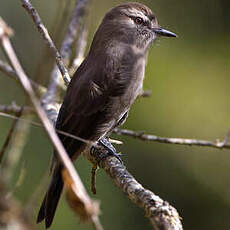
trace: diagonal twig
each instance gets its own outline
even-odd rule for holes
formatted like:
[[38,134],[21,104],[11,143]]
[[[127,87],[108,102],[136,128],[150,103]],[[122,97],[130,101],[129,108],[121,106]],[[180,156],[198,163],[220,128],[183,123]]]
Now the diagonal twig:
[[[149,141],[162,143],[169,144],[175,144],[180,145],[191,146],[210,147],[220,149],[230,149],[230,144],[228,143],[229,137],[229,131],[227,134],[223,141],[222,141],[218,139],[216,141],[202,140],[198,139],[180,138],[162,137],[150,134],[146,134],[142,131],[135,131],[126,129],[116,128],[113,131],[114,134],[128,136],[134,138],[136,138],[143,141]],[[17,105],[13,102],[12,105],[1,105],[0,103],[0,112],[4,112],[5,113],[15,115],[19,112],[22,107]],[[34,113],[34,109],[28,106],[24,106],[24,113]],[[75,136],[73,136],[75,135],[68,134],[68,136],[74,138],[79,138]],[[54,116],[57,117],[57,109],[54,108],[55,113]],[[55,131],[60,132],[64,135],[67,135],[67,133],[64,133],[58,130]],[[116,144],[120,144],[120,142],[115,141],[114,143]],[[40,124],[35,124],[38,125]]]
[[87,41],[88,29],[86,25],[86,22],[83,22],[81,27],[80,29],[79,36],[76,47],[76,54],[71,66],[69,70],[70,74],[70,76],[73,76],[74,72],[75,72],[82,62],[84,58],[85,48],[86,50]]
[[80,25],[83,18],[86,14],[88,9],[88,6],[90,2],[90,0],[77,0],[76,3],[75,9],[74,9],[72,17],[69,25],[68,30],[63,41],[60,52],[63,58],[65,63],[68,65],[72,51],[72,47],[75,40],[77,36],[77,33],[80,27],[79,25]]
[[42,22],[40,17],[35,9],[31,4],[29,0],[21,0],[23,6],[32,18],[39,31],[43,38],[46,42],[53,53],[56,59],[56,62],[59,69],[62,75],[64,81],[67,86],[70,81],[70,78],[67,70],[65,67],[64,63],[61,56],[53,42],[48,32],[48,31]]
[[[0,154],[0,164],[1,164],[3,157],[4,154],[9,144],[11,139],[16,127],[18,120],[14,120],[9,131],[6,139],[1,149]],[[19,112],[18,110],[17,116],[20,117],[22,113],[23,109],[23,106],[22,108]]]

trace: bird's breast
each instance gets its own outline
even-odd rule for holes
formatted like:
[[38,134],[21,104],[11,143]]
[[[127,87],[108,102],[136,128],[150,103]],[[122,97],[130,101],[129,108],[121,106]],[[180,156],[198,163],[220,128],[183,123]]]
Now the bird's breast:
[[141,92],[142,92],[143,82],[145,74],[145,58],[142,57],[137,60],[132,71],[132,73],[130,81],[127,87],[127,89],[125,93],[122,97],[121,99],[126,106],[130,107]]
[[145,58],[141,58],[133,65],[133,69],[131,71],[132,74],[127,74],[127,77],[130,77],[130,80],[126,87],[126,89],[123,94],[118,97],[114,97],[112,103],[113,111],[118,114],[114,114],[117,118],[118,120],[129,110],[131,106],[142,91],[143,83],[145,72]]

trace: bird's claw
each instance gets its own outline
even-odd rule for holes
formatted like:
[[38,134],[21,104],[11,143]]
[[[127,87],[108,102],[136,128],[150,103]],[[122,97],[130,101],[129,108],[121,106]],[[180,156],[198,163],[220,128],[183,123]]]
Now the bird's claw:
[[98,143],[100,145],[104,147],[107,151],[106,153],[102,154],[99,156],[100,160],[104,159],[109,156],[113,156],[119,160],[122,165],[123,163],[123,162],[121,158],[121,154],[117,153],[115,148],[114,147],[107,139],[108,138],[103,138],[99,140]]

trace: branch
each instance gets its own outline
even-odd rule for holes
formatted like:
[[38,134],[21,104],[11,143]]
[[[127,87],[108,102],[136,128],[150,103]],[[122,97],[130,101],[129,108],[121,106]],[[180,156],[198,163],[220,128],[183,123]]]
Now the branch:
[[176,209],[167,202],[163,200],[152,192],[146,189],[138,182],[135,179],[126,169],[120,162],[117,158],[113,157],[107,157],[101,160],[101,154],[106,153],[104,149],[95,148],[89,153],[87,153],[87,158],[94,164],[99,164],[100,167],[104,169],[106,173],[110,176],[117,187],[126,194],[126,195],[131,201],[145,210],[146,216],[150,221],[154,229],[159,230],[183,230],[179,215]]
[[70,57],[72,52],[72,48],[73,44],[76,39],[78,30],[80,25],[83,18],[86,14],[88,6],[90,2],[90,0],[77,0],[76,3],[75,9],[74,9],[72,17],[69,25],[68,30],[63,41],[60,52],[62,56],[65,61],[65,63],[69,63]]
[[[11,140],[17,124],[18,120],[14,120],[9,131],[6,139],[1,149],[0,154],[0,164],[1,164],[4,154],[7,148],[8,147]],[[20,113],[17,113],[17,116],[20,117],[22,113],[22,109],[21,111],[18,112]]]
[[[220,149],[230,149],[230,144],[228,144],[229,135],[227,134],[224,140],[222,141],[221,142],[218,138],[216,141],[202,140],[197,139],[179,138],[172,138],[156,136],[157,135],[146,134],[142,131],[136,131],[125,129],[115,128],[113,131],[114,134],[127,136],[139,139],[139,140],[157,142],[161,143],[170,144],[184,145],[193,146],[210,147]],[[34,109],[28,106],[24,106],[24,107],[19,106],[14,103],[10,104],[12,105],[1,105],[0,103],[0,112],[3,112],[8,114],[17,115],[23,107],[23,113],[25,114],[29,113],[34,113]],[[53,114],[48,115],[50,116],[57,117],[58,111],[59,110],[51,105],[50,104],[50,108],[52,108]],[[118,144],[117,141],[116,144]]]
[[65,67],[61,56],[54,44],[48,32],[48,31],[42,22],[40,17],[35,9],[31,4],[29,0],[21,0],[23,6],[32,18],[38,30],[44,39],[55,56],[57,65],[63,77],[63,79],[66,85],[70,82],[70,78],[67,70]]
[[[163,137],[152,135],[146,134],[143,132],[124,129],[115,128],[112,132],[118,135],[123,135],[132,137],[145,141],[150,141],[163,143],[174,144],[182,145],[186,145],[193,146],[191,145],[201,146],[212,147],[220,149],[224,149],[222,148],[228,149],[230,148],[230,144],[226,143],[228,142],[228,138],[225,138],[224,141],[222,141],[216,140],[215,142],[211,141],[203,140],[192,139],[182,138],[173,138]],[[228,137],[228,136],[229,135],[225,136]]]
[[1,112],[14,115],[17,116],[19,116],[17,115],[21,113],[19,112],[23,110],[23,114],[29,114],[34,112],[34,111],[31,107],[27,106],[24,107],[20,106],[19,106],[15,103],[10,104],[12,105],[1,105],[0,103],[0,112]]
[[81,27],[79,37],[77,43],[76,50],[76,54],[71,67],[69,71],[70,72],[70,76],[74,76],[73,75],[84,59],[84,55],[87,43],[87,40],[88,30],[85,22],[83,22],[83,25]]
[[[5,158],[4,163],[1,168],[0,189],[0,222],[1,230],[13,229],[24,230],[28,230],[37,229],[31,218],[31,211],[28,216],[28,214],[23,206],[18,200],[14,198],[13,194],[16,189],[20,184],[22,179],[24,168],[22,168],[21,172],[18,177],[17,182],[14,187],[9,190],[9,184],[12,180],[12,176],[14,175],[15,169],[18,165],[18,162],[20,158],[29,133],[30,124],[23,121],[16,119],[17,124],[11,139],[10,142],[10,147]],[[16,114],[19,116],[19,113]]]
[[[66,169],[71,179],[77,187],[76,195],[79,199],[83,203],[85,207],[90,207],[94,205],[94,202],[90,198],[87,193],[81,181],[79,176],[65,150],[55,131],[54,127],[53,127],[45,113],[36,97],[31,85],[20,64],[14,51],[12,47],[9,39],[7,33],[6,34],[4,28],[0,23],[0,31],[4,31],[0,35],[2,46],[15,71],[24,90],[26,94],[30,100],[37,114],[47,133],[49,138],[53,145],[56,150],[61,162],[62,162]],[[94,223],[97,218],[98,213],[91,213],[91,221]]]

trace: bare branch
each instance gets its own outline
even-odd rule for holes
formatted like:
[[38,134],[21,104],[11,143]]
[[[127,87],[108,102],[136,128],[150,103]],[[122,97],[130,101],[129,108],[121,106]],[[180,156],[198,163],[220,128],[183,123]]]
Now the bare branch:
[[[15,171],[14,171],[18,164],[18,162],[22,152],[27,139],[30,126],[30,124],[23,121],[24,120],[17,120],[16,128],[12,137],[10,147],[7,155],[3,165],[1,169],[0,190],[0,225],[2,230],[12,229],[25,230],[29,230],[36,229],[33,222],[31,218],[31,211],[28,216],[24,208],[19,201],[15,199],[12,195],[15,190],[19,184],[21,180],[21,172],[18,178],[18,183],[14,187],[14,188],[9,191],[9,186],[8,188],[9,181],[12,181],[12,177]],[[20,171],[24,173],[24,168]],[[16,114],[19,115],[19,113]]]
[[22,109],[23,108],[23,114],[32,113],[35,111],[30,107],[28,106],[22,107],[17,105],[16,103],[12,103],[11,105],[0,105],[0,112],[6,113],[8,114],[12,114],[17,116],[20,112]]
[[[174,138],[162,137],[150,134],[146,134],[142,131],[136,131],[125,129],[115,128],[113,131],[114,134],[127,136],[131,137],[136,138],[143,141],[149,141],[170,144],[184,145],[193,146],[210,147],[220,149],[230,149],[230,144],[228,144],[229,136],[229,131],[223,141],[220,141],[218,138],[216,141],[202,140],[197,139],[179,138]],[[0,105],[0,112],[3,112],[9,114],[17,115],[17,114],[22,108],[22,107],[17,105],[14,103],[10,104],[12,105]],[[24,106],[26,107],[23,107],[23,113],[34,113],[34,109],[28,106]],[[57,117],[58,111],[59,110],[51,105],[50,105],[53,113],[49,116]],[[118,144],[122,144],[122,142],[115,140],[111,139],[110,142],[113,143]],[[75,136],[69,134],[73,139],[74,137]],[[66,133],[62,133],[63,135],[67,135]],[[56,130],[58,132],[62,132],[57,130]]]
[[87,43],[87,38],[88,32],[87,27],[85,22],[83,22],[83,25],[81,27],[78,40],[77,43],[76,50],[76,54],[71,67],[69,71],[70,72],[70,76],[73,76],[74,73],[80,65],[84,58],[84,55]]
[[[54,40],[53,41],[56,45],[58,48],[63,38],[63,36],[68,19],[69,21],[70,9],[73,9],[73,0],[66,0],[64,1],[55,1],[58,10],[56,10],[54,18],[53,17],[51,27],[49,31],[49,32],[52,36]],[[50,52],[49,46],[45,45],[45,46],[42,50],[42,54],[40,57],[36,67],[35,72],[34,79],[36,80],[40,78],[40,76],[43,76],[48,74],[46,73],[51,73],[53,68],[54,61],[54,57],[53,56]],[[63,80],[62,81],[62,90],[65,90],[65,86]],[[59,74],[60,76],[60,72],[58,70]]]
[[64,81],[67,86],[70,81],[70,78],[67,70],[65,67],[64,63],[60,54],[54,44],[48,32],[48,31],[42,22],[40,17],[35,9],[31,4],[29,0],[21,0],[22,4],[22,5],[27,11],[32,18],[36,26],[43,38],[46,42],[53,53],[56,59],[56,62],[59,69],[62,75]]
[[[27,141],[30,130],[31,124],[23,121],[31,115],[22,113],[22,117],[24,117],[24,119],[18,119],[16,120],[17,122],[15,131],[12,137],[11,144],[5,161],[4,161],[2,174],[6,185],[10,181],[11,181],[15,171],[15,169],[18,165],[19,160],[23,152],[23,150]],[[15,185],[16,189],[17,185]],[[11,193],[12,195],[12,190]]]
[[[0,152],[0,164],[1,164],[3,157],[4,154],[9,144],[11,139],[16,127],[18,120],[14,120],[9,131],[6,139],[4,143]],[[18,114],[17,112],[17,116],[20,117],[22,113],[22,110],[20,110]]]
[[15,72],[11,67],[11,66],[7,64],[8,63],[2,61],[1,59],[0,61],[0,70],[5,73],[9,76],[14,79],[17,79],[17,76]]
[[222,148],[228,149],[230,148],[230,144],[229,144],[225,141],[222,142],[222,141],[217,140],[214,142],[206,140],[189,139],[185,138],[173,138],[163,137],[147,134],[143,133],[145,132],[138,131],[134,131],[132,130],[115,128],[112,132],[118,135],[123,135],[132,137],[145,141],[150,141],[164,143],[171,144],[186,145],[193,146],[191,145],[201,146],[212,147],[220,149],[224,149]]
[[77,0],[75,8],[69,25],[68,30],[65,36],[64,40],[62,44],[60,53],[65,61],[65,63],[68,63],[72,52],[72,47],[77,35],[77,32],[81,23],[81,21],[85,15],[87,11],[88,6],[90,2],[90,0]]

